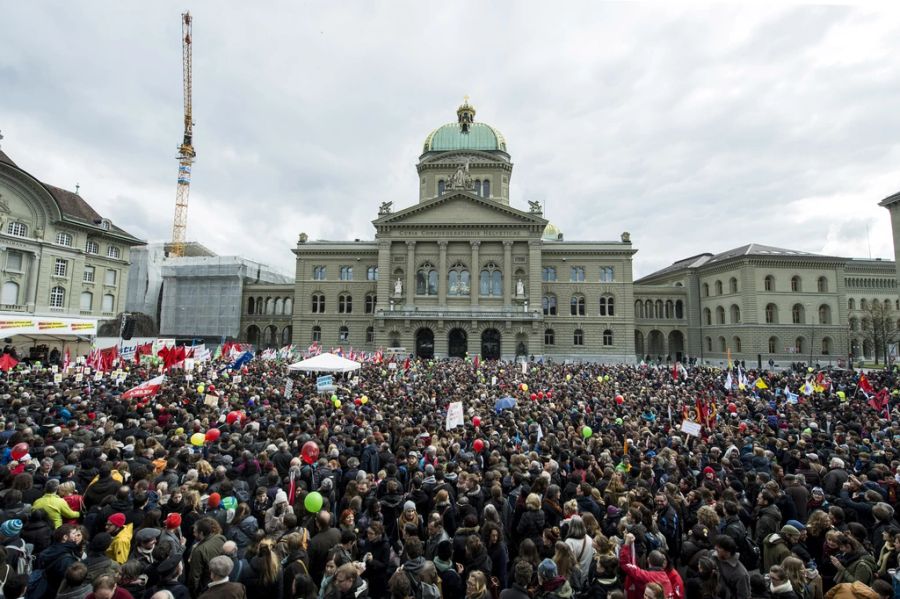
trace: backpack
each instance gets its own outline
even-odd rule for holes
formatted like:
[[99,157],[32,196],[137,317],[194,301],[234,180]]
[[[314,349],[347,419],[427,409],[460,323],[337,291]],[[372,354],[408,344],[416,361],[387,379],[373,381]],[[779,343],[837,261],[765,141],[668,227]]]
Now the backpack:
[[415,599],[441,599],[441,593],[437,586],[433,584],[423,582],[416,576],[401,567],[408,580]]
[[43,599],[51,593],[51,589],[42,569],[33,570],[28,579],[26,590],[24,595],[24,599]]
[[29,543],[23,543],[23,546],[11,545],[4,546],[9,551],[14,551],[16,554],[15,566],[16,574],[30,576],[33,570],[35,558],[33,554],[33,545]]
[[760,558],[760,551],[751,538],[749,533],[742,523],[738,521],[728,525],[725,530],[726,534],[729,529],[736,531],[737,534],[731,535],[735,540],[738,548],[739,560],[749,572],[759,567]]

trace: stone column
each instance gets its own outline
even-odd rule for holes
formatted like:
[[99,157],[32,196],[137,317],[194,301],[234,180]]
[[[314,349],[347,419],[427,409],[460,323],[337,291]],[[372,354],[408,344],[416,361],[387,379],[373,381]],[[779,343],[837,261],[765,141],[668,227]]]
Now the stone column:
[[529,240],[528,291],[528,302],[529,300],[528,312],[541,311],[542,285],[542,263],[541,254],[542,242],[539,240]]
[[438,292],[439,306],[446,306],[448,278],[447,265],[447,250],[448,242],[445,240],[438,241],[439,253],[438,275],[439,279],[438,284]]
[[405,304],[411,307],[414,303],[415,291],[415,241],[406,241],[407,251],[407,268],[406,279],[405,300]]
[[480,290],[480,272],[479,251],[480,241],[471,241],[470,243],[472,252],[470,272],[471,274],[471,287],[470,291],[471,303],[473,307],[478,306],[478,297]]
[[512,292],[513,276],[512,251],[513,241],[503,241],[504,254],[503,277],[503,303],[504,307],[508,307],[512,305]]
[[[38,258],[38,254],[25,251],[23,251],[23,259],[27,281],[27,289],[25,302],[26,308],[29,312],[35,312],[37,304],[37,296],[40,277],[40,271],[41,262]],[[95,279],[98,276],[95,269]],[[42,252],[42,248],[38,251]],[[49,305],[49,297],[47,301]]]
[[393,285],[391,269],[391,241],[387,240],[378,240],[378,280],[376,284],[376,310],[389,310],[390,298],[393,293]]

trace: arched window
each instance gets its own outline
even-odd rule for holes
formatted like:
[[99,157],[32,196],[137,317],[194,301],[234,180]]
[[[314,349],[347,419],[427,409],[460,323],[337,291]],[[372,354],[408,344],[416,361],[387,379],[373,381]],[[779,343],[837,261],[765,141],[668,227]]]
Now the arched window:
[[248,298],[248,314],[254,314],[254,307],[255,309],[254,302],[255,304],[254,299],[255,298],[252,297]]
[[777,353],[777,346],[778,342],[777,338],[773,336],[768,339],[768,353],[773,354]]
[[264,303],[263,298],[258,296],[256,300],[256,313],[259,314],[263,314],[264,310]]
[[312,313],[325,313],[325,298],[324,294],[318,293],[312,295]]
[[352,296],[348,294],[341,294],[338,298],[338,313],[347,314],[352,312]]
[[739,324],[741,321],[741,314],[739,306],[733,303],[730,308],[731,324]]
[[326,280],[326,267],[322,265],[317,265],[319,266],[314,266],[313,271],[313,280]]
[[849,298],[848,301],[848,310],[855,310],[855,299],[853,298]]
[[703,311],[704,315],[704,321],[707,326],[712,325],[712,314],[710,309],[705,307]]
[[712,341],[711,337],[706,337],[705,339],[706,345],[706,350],[709,352],[713,351],[712,350]]
[[312,341],[317,343],[321,341],[321,335],[322,331],[320,326],[317,325],[312,327]]
[[792,324],[802,324],[804,321],[804,307],[800,304],[794,304],[792,308]]
[[829,355],[831,352],[831,340],[828,336],[822,339],[821,346],[821,355]]
[[108,246],[107,257],[116,259],[120,258],[121,252],[120,248],[116,246],[112,245]]
[[64,232],[58,232],[56,238],[56,244],[67,247],[72,247],[73,243],[73,237],[71,234]]
[[438,190],[438,195],[440,196],[444,194],[446,188],[446,184],[445,180],[439,178],[437,186]]
[[860,300],[860,309],[863,310],[867,310],[868,308],[868,304],[867,300],[864,298]]
[[465,264],[459,261],[451,265],[448,275],[448,296],[466,296],[470,294],[470,274]]
[[774,302],[766,305],[765,312],[765,322],[768,324],[778,324],[778,309]]
[[293,302],[291,298],[285,298],[283,306],[283,314],[288,315],[292,315],[293,312],[292,307]]
[[545,282],[553,282],[557,281],[557,275],[556,268],[552,266],[545,266],[542,270],[542,280]]
[[613,296],[609,295],[601,296],[599,306],[599,316],[614,316],[614,300]]
[[586,313],[585,305],[585,301],[584,296],[576,295],[571,297],[570,304],[570,315],[575,316],[584,316]]
[[65,289],[59,286],[56,286],[51,289],[49,297],[49,306],[52,308],[63,308],[65,304]]
[[710,293],[709,283],[703,283],[702,288],[704,297],[709,297]]
[[555,333],[553,329],[546,329],[544,333],[544,344],[550,346],[555,345]]
[[672,319],[674,311],[674,303],[670,300],[665,301],[665,319]]
[[726,353],[727,349],[727,345],[726,341],[724,337],[719,337],[719,349],[720,353]]
[[849,327],[851,331],[858,331],[859,327],[859,322],[857,318],[852,316],[849,320]]
[[742,345],[741,338],[736,336],[733,338],[733,342],[735,350],[735,351],[739,353],[742,352]]
[[716,307],[716,324],[725,324],[725,309],[721,306]]
[[570,282],[584,282],[586,279],[585,268],[582,266],[572,266],[570,269]]
[[85,291],[81,293],[80,300],[80,310],[85,311],[91,311],[93,308],[93,295],[90,291]]
[[368,266],[367,269],[367,281],[378,281],[378,266]]
[[377,297],[373,294],[370,293],[365,295],[365,301],[364,310],[366,314],[370,314],[374,313],[375,308],[377,301]]
[[883,308],[885,311],[889,311],[891,308],[890,300],[886,299],[884,300],[883,301]]
[[542,302],[543,314],[546,316],[553,316],[557,315],[557,300],[555,295],[550,294],[543,297]]
[[481,195],[486,198],[491,198],[491,187],[490,180],[486,179],[482,182]]
[[826,277],[820,276],[817,281],[817,288],[818,292],[823,293],[828,291],[828,281]]
[[282,328],[281,341],[282,346],[286,346],[291,344],[292,334],[292,327],[290,326]]
[[730,293],[734,294],[738,293],[738,282],[736,278],[732,277],[729,281],[729,287]]
[[339,333],[338,340],[340,343],[344,343],[348,342],[349,338],[349,328],[346,326],[341,326],[339,329]]
[[649,300],[645,300],[644,309],[646,318],[650,319],[654,318],[653,304],[651,300],[647,299]]
[[102,312],[107,313],[115,313],[115,296],[111,294],[104,294],[102,297],[102,304],[101,308]]
[[607,328],[603,333],[603,346],[613,346],[613,332]]
[[644,318],[643,302],[640,299],[635,302],[635,318]]
[[416,275],[416,295],[437,295],[438,284],[437,277],[437,271],[431,262],[424,262],[419,268]]
[[573,345],[580,346],[584,346],[584,334],[582,329],[575,329],[573,337]]
[[18,305],[19,290],[19,286],[17,282],[8,281],[3,284],[2,293],[2,299],[0,303],[8,305]]
[[274,301],[272,297],[267,297],[265,303],[265,314],[270,315],[275,313],[274,308]]
[[723,293],[723,285],[722,281],[718,280],[715,283],[715,289],[716,295],[722,295]]
[[684,305],[682,300],[677,300],[675,303],[675,319],[684,319]]
[[481,180],[477,178],[474,182],[474,190],[475,194],[480,196],[481,194]]
[[14,236],[21,237],[26,237],[28,232],[28,228],[26,224],[19,222],[12,221],[8,223],[7,230],[7,234]]
[[796,338],[795,343],[795,353],[800,354],[805,354],[805,340],[802,336]]
[[819,324],[831,324],[831,311],[830,306],[824,304],[819,307],[818,312]]
[[495,262],[491,261],[484,266],[480,273],[480,294],[483,296],[502,296],[502,272],[500,268]]
[[283,299],[281,298],[276,298],[274,304],[274,314],[283,314]]
[[770,292],[775,291],[775,278],[771,275],[767,275],[764,280],[764,290]]
[[791,278],[791,292],[802,292],[802,285],[801,278],[796,275]]
[[374,338],[375,336],[374,331],[374,327],[370,326],[366,328],[366,343],[370,343],[368,344],[374,343]]

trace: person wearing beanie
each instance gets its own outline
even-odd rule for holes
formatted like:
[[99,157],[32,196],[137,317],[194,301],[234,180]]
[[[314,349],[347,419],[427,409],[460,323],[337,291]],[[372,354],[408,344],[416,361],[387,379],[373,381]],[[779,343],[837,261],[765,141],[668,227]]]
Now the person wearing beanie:
[[800,531],[792,525],[785,525],[778,532],[768,535],[764,540],[762,550],[763,558],[762,571],[767,571],[773,566],[780,565],[784,558],[788,557],[792,554],[791,547],[800,540]]
[[276,492],[273,505],[265,513],[265,523],[264,525],[266,534],[274,534],[286,530],[284,519],[289,510],[287,493],[280,489]]
[[413,528],[416,530],[416,536],[421,539],[424,535],[424,528],[422,519],[416,509],[416,505],[413,501],[407,500],[403,505],[403,509],[398,520],[398,533],[403,539],[406,535],[408,529]]
[[79,511],[72,510],[67,501],[58,494],[59,486],[59,481],[55,479],[47,480],[44,489],[44,495],[35,501],[32,507],[32,511],[41,510],[46,512],[50,520],[53,530],[59,528],[63,524],[63,519],[70,520],[78,519],[80,515]]
[[121,565],[127,561],[129,556],[133,534],[133,524],[127,522],[124,513],[118,512],[112,514],[107,518],[106,531],[112,538],[112,542],[106,552],[109,557]]
[[556,564],[552,559],[546,558],[538,564],[538,582],[539,588],[536,597],[546,598],[548,599],[552,598],[571,597],[573,593],[569,582],[564,576],[560,576]]
[[0,524],[0,536],[5,540],[14,538],[19,536],[23,528],[23,522],[18,519],[11,519]]
[[181,530],[182,518],[180,514],[176,513],[170,513],[167,517],[164,523],[164,527],[159,539],[158,545],[170,545],[170,555],[174,554],[183,555],[185,548],[186,540]]

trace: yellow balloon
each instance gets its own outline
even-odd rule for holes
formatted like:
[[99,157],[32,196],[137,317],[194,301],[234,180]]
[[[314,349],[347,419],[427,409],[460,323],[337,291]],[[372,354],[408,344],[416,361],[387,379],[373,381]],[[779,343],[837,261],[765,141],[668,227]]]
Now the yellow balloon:
[[362,396],[360,400],[363,405],[367,404],[368,400],[368,397],[366,396]]
[[184,433],[184,429],[182,427],[178,427],[175,431],[175,433],[179,435]]
[[603,382],[604,378],[602,375],[598,375],[597,377],[597,381],[599,382]]
[[522,386],[522,390],[527,392],[528,390],[528,385],[523,383]]
[[570,381],[572,377],[571,374],[567,374],[566,376],[566,380],[569,381]]
[[334,403],[334,407],[337,409],[340,409],[342,404],[340,400],[336,400]]
[[203,393],[205,389],[204,385],[200,384],[197,388],[198,393]]
[[205,434],[200,432],[196,432],[191,436],[190,440],[191,444],[198,447],[203,445],[205,438]]

